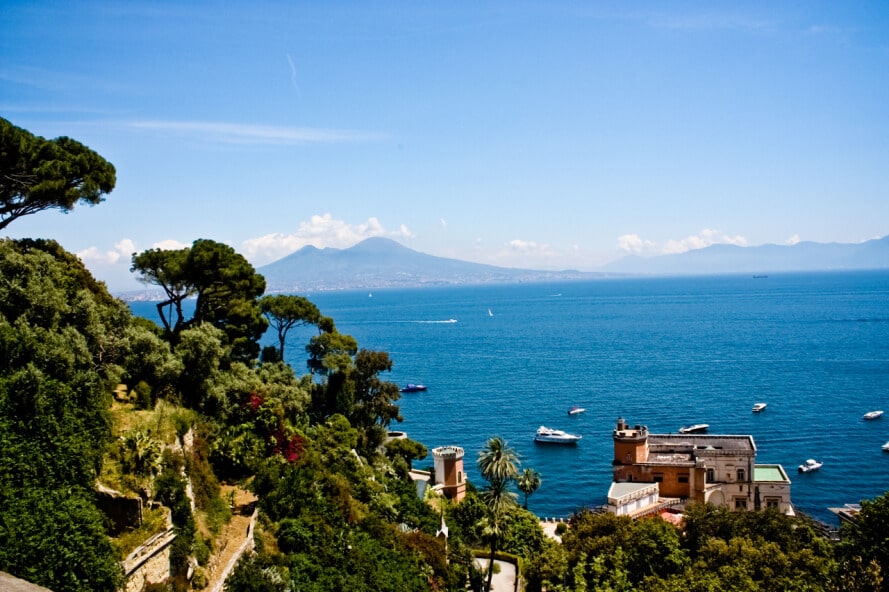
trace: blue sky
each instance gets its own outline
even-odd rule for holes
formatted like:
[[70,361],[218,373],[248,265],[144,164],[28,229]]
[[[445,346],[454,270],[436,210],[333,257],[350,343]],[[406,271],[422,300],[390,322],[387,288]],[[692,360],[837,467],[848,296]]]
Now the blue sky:
[[258,267],[309,244],[344,248],[370,236],[387,236],[421,252],[510,267],[593,270],[624,255],[673,253],[717,243],[859,242],[889,234],[889,3],[874,2],[250,2],[6,2],[0,8],[0,115],[42,137],[73,136],[116,165],[118,185],[100,206],[77,208],[66,216],[54,210],[22,218],[5,229],[9,237],[54,237],[115,291],[137,286],[129,270],[131,253],[154,247],[179,247],[203,237],[230,244]]

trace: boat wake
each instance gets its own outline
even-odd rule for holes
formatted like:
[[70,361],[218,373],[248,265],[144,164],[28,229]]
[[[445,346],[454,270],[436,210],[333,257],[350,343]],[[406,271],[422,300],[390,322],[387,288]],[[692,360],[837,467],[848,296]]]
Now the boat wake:
[[426,324],[452,324],[457,323],[457,319],[449,319],[445,320],[424,320],[406,321],[411,323]]

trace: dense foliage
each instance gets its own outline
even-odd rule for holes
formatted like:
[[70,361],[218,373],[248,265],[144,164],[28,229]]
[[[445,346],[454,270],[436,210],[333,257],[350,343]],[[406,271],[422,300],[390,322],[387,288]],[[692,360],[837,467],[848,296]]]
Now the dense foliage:
[[[726,508],[694,503],[686,509],[682,526],[678,527],[656,517],[635,521],[608,513],[581,512],[572,517],[559,545],[548,542],[547,547],[533,557],[526,567],[527,589],[556,591],[591,590],[674,592],[689,591],[797,591],[884,590],[882,562],[870,560],[870,552],[843,544],[838,547],[818,534],[809,518],[787,516],[770,509],[760,512],[732,512]],[[869,517],[856,528],[876,534],[881,526]],[[876,550],[881,545],[876,542],[867,549]],[[875,504],[886,503],[884,495]]]
[[[299,377],[284,362],[245,359],[245,352],[258,350],[258,333],[241,330],[244,309],[258,312],[262,282],[225,249],[202,242],[195,245],[235,262],[231,277],[243,291],[217,286],[201,292],[208,310],[164,328],[133,317],[124,303],[111,297],[78,260],[52,241],[0,241],[0,557],[0,568],[55,590],[116,590],[121,582],[120,559],[94,501],[94,487],[103,478],[167,506],[176,532],[169,587],[186,590],[195,559],[194,584],[201,584],[202,568],[213,546],[214,526],[227,507],[220,503],[219,479],[252,479],[272,542],[244,564],[245,571],[262,564],[266,574],[282,568],[279,580],[292,588],[309,582],[317,590],[362,589],[372,590],[455,589],[465,580],[469,559],[448,564],[444,541],[435,537],[440,519],[418,496],[407,474],[412,460],[426,456],[425,447],[408,439],[383,447],[389,422],[400,421],[397,386],[380,378],[393,364],[386,353],[360,350],[352,337],[338,333],[333,322],[305,307],[303,322],[317,322],[327,348],[307,345],[307,357],[325,371]],[[109,412],[117,383],[131,384],[130,408],[151,411],[154,422],[113,435]],[[176,433],[163,435],[164,408],[176,409],[183,405],[197,414],[166,411]],[[212,277],[186,256],[192,277]],[[203,257],[206,265],[219,267],[220,257]],[[341,545],[329,545],[321,535],[335,537]],[[113,464],[121,474],[114,478],[107,471]]]
[[93,487],[100,469],[104,448],[112,440],[108,413],[110,384],[117,382],[127,346],[125,336],[130,314],[124,304],[112,299],[75,258],[52,241],[0,241],[0,568],[55,590],[116,590],[122,576],[113,548],[104,531],[103,518],[93,503]]

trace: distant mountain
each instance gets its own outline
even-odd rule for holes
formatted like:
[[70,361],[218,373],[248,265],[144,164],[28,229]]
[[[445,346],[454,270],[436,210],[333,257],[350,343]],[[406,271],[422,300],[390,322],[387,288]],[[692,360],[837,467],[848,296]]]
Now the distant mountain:
[[288,292],[342,289],[365,289],[389,287],[412,287],[589,279],[601,276],[605,274],[573,271],[539,271],[499,267],[434,256],[418,252],[387,238],[369,238],[347,249],[305,247],[279,260],[256,269],[266,278],[268,292]]
[[776,272],[881,269],[889,269],[889,236],[855,244],[803,242],[793,245],[778,245],[770,244],[752,247],[742,247],[731,245],[712,245],[708,247],[679,254],[644,258],[632,256],[617,260],[603,269],[615,273],[658,275],[694,275],[732,273],[765,273]]
[[[751,247],[716,245],[680,254],[646,258],[629,256],[613,262],[596,272],[565,271],[546,271],[499,267],[428,255],[408,248],[390,239],[369,238],[347,249],[305,247],[279,260],[256,269],[267,279],[267,293],[395,287],[411,287],[582,280],[633,275],[707,275],[736,273],[763,274],[779,272],[878,269],[889,269],[889,236],[855,244],[801,242],[795,245],[766,245]],[[156,289],[117,294],[128,300],[161,300],[164,294]]]

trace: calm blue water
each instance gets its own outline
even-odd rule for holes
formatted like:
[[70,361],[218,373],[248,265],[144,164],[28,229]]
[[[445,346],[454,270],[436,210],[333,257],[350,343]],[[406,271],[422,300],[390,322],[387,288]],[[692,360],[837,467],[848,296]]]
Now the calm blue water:
[[[428,385],[427,392],[403,394],[400,403],[405,422],[393,426],[431,448],[455,444],[466,449],[466,473],[475,484],[481,484],[474,462],[489,436],[501,435],[542,478],[542,486],[530,499],[529,508],[540,516],[568,516],[576,509],[603,504],[611,481],[612,431],[617,417],[647,425],[653,433],[670,432],[687,423],[709,422],[711,433],[752,434],[758,447],[757,463],[781,463],[792,480],[792,499],[799,509],[829,523],[837,520],[826,508],[880,495],[889,489],[889,455],[879,448],[889,439],[889,272],[687,278],[599,280],[589,282],[403,290],[316,293],[308,295],[324,314],[334,318],[339,331],[353,335],[361,347],[387,351],[395,364],[389,379],[402,385],[411,381]],[[583,435],[578,447],[540,446],[533,442],[534,431],[542,424]],[[291,333],[286,358],[298,372],[305,372],[304,346],[312,332],[306,330]],[[796,466],[810,457],[825,461],[820,473],[797,474]],[[860,416],[872,409],[886,409],[887,417],[867,423]],[[753,414],[750,407],[758,400],[769,403],[765,412]],[[571,405],[585,406],[586,414],[567,416]],[[431,456],[414,466],[432,465]]]

